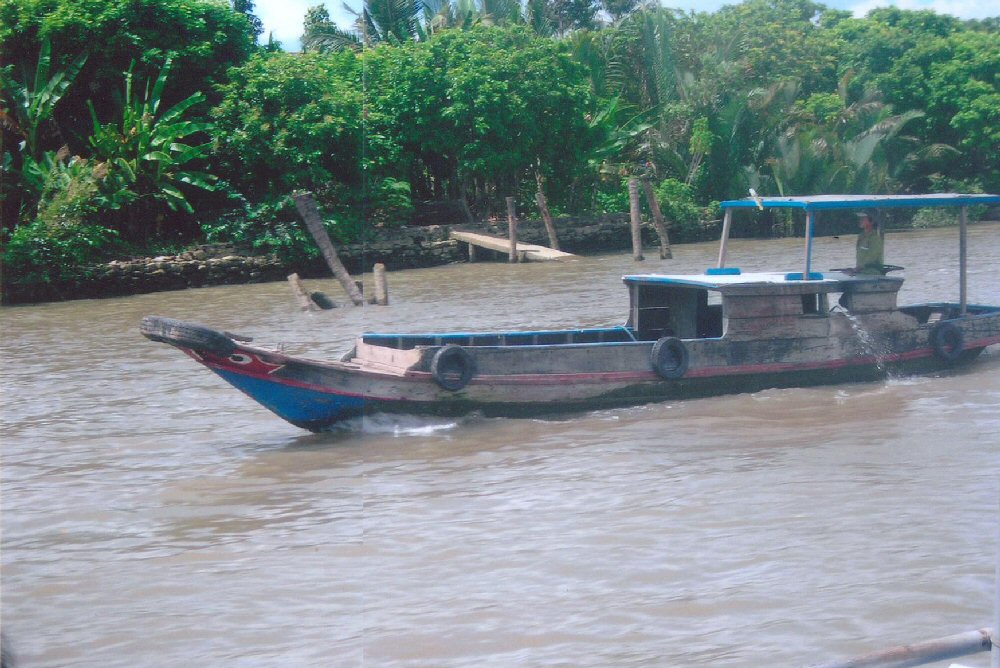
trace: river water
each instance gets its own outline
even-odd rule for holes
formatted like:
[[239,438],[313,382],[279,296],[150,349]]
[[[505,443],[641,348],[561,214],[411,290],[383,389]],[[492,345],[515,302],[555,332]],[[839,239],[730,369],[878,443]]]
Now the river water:
[[[550,420],[367,418],[327,434],[311,434],[287,425],[172,348],[144,340],[136,329],[142,315],[157,314],[199,321],[317,357],[341,355],[361,330],[527,329],[621,324],[628,304],[620,275],[652,271],[699,272],[714,263],[715,244],[676,246],[674,260],[637,263],[623,253],[565,263],[459,265],[389,274],[391,306],[302,314],[284,282],[2,309],[2,627],[22,666],[396,666],[436,668],[477,666],[798,666],[988,626],[993,620],[998,500],[1000,405],[1000,346],[986,352],[972,368],[933,377],[895,378],[881,383],[784,390],[587,413]],[[888,234],[886,261],[911,268],[899,302],[957,299],[957,235],[955,229]],[[1000,224],[970,228],[970,302],[1000,302]],[[733,241],[731,265],[801,271],[801,240]],[[815,269],[852,264],[853,237],[817,239]],[[332,280],[309,285],[341,297]],[[986,654],[961,660],[969,666],[989,665]]]

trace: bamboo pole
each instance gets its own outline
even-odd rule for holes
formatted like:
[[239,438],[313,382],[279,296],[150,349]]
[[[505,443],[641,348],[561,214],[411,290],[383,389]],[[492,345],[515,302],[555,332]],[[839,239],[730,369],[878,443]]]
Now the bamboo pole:
[[305,289],[298,274],[294,273],[286,277],[289,283],[302,311],[316,311],[318,308]]
[[848,660],[815,665],[811,668],[905,668],[937,662],[990,650],[992,629],[984,628],[911,645],[903,645],[886,650],[852,658]]
[[556,231],[552,217],[547,206],[546,198],[543,191],[541,174],[536,171],[537,190],[535,196],[536,203],[542,216],[548,235],[551,249],[560,250],[559,244]]
[[385,306],[389,304],[388,296],[388,292],[386,274],[386,269],[384,263],[376,263],[373,268],[374,282],[375,304]]
[[517,240],[517,229],[518,221],[516,215],[516,207],[514,197],[506,197],[506,202],[508,217],[510,246],[509,255],[509,263],[518,263]]
[[317,243],[327,263],[355,306],[361,306],[364,302],[363,297],[338,256],[335,248],[322,224],[316,204],[310,192],[305,192],[294,196],[295,205],[307,228]]
[[660,259],[672,259],[672,252],[664,219],[653,189],[650,180],[645,178],[641,181],[646,198],[652,214],[654,227],[660,239]]
[[641,221],[639,205],[638,180],[633,178],[629,180],[628,185],[630,204],[630,222],[633,252],[633,259],[636,261],[643,261],[644,257],[642,251],[641,228]]

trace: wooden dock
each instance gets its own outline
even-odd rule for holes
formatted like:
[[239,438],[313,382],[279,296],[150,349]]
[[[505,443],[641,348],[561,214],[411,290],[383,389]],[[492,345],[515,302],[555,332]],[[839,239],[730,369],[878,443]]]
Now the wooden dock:
[[[450,238],[468,244],[472,247],[479,247],[506,254],[510,252],[510,243],[508,239],[475,232],[450,230]],[[517,248],[518,258],[520,262],[529,261],[562,260],[577,257],[575,255],[539,245],[517,242]],[[474,254],[470,252],[470,259]]]

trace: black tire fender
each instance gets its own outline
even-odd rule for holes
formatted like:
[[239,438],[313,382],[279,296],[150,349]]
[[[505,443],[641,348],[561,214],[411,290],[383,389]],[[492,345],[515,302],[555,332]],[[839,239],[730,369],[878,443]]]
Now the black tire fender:
[[655,342],[651,351],[651,363],[658,375],[667,380],[673,380],[682,378],[688,369],[689,359],[689,352],[683,341],[675,337],[662,337]]
[[323,310],[328,310],[336,308],[336,303],[324,293],[320,291],[312,291],[309,296],[312,302],[318,307]]
[[475,374],[475,362],[471,355],[461,346],[453,344],[447,344],[435,353],[431,361],[430,370],[435,382],[444,389],[451,391],[457,391],[463,389]]
[[154,316],[145,316],[141,322],[139,331],[148,339],[198,351],[207,352],[223,357],[227,357],[233,353],[237,347],[233,339],[223,333],[205,326],[164,317]]
[[961,329],[953,323],[945,321],[937,324],[929,332],[929,342],[935,355],[941,360],[949,364],[957,362],[964,351],[964,335]]

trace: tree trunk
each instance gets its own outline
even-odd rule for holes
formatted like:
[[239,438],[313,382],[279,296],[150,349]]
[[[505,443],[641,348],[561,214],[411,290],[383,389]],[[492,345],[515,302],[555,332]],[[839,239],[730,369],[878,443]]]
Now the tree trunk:
[[517,222],[515,202],[514,197],[506,197],[506,202],[509,227],[509,238],[510,242],[509,263],[518,263],[517,242]]
[[547,202],[543,191],[541,174],[536,171],[536,179],[538,188],[535,197],[547,231],[550,243],[550,247],[556,250],[560,250],[559,244],[555,227],[547,205]]
[[665,223],[657,200],[651,184],[648,179],[642,179],[642,184],[653,218],[653,223],[660,240],[660,259],[672,259],[672,253]]
[[295,205],[311,234],[316,241],[328,265],[356,307],[364,304],[364,299],[350,275],[338,257],[336,249],[322,224],[316,204],[311,194],[306,192],[294,196]]

